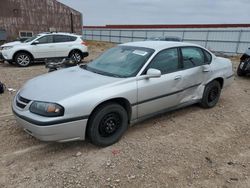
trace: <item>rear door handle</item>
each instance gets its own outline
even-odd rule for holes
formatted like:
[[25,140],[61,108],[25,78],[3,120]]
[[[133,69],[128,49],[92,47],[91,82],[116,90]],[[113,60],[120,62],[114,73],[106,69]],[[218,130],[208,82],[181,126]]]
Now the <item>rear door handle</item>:
[[176,76],[174,80],[181,80],[183,78],[181,77],[183,76],[179,75],[177,76]]

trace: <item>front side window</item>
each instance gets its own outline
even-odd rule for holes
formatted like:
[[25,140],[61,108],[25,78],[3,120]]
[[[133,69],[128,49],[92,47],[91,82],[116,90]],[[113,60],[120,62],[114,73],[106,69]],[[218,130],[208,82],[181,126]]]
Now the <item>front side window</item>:
[[172,48],[174,49],[169,49],[162,51],[155,56],[155,57],[150,64],[148,68],[154,68],[160,70],[162,74],[164,74],[174,72],[179,70],[180,68],[179,63],[178,52],[177,48]]
[[184,69],[186,69],[198,66],[204,65],[205,61],[204,53],[203,53],[202,49],[195,47],[185,47],[181,49],[183,58],[183,63]]
[[131,77],[136,75],[142,67],[147,61],[153,53],[154,51],[153,49],[136,47],[128,46],[118,46],[107,51],[98,58],[93,61],[86,66],[84,68],[90,71],[101,74],[109,76],[120,77]]
[[52,35],[47,35],[49,36],[45,36],[38,39],[39,43],[39,44],[43,44],[52,43],[53,42],[53,38]]

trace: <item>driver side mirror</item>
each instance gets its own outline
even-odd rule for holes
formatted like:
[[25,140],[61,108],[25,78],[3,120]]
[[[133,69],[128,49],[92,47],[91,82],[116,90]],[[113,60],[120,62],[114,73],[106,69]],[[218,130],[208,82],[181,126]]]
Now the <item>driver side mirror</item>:
[[36,45],[40,43],[37,39],[36,41],[33,42],[32,45]]
[[151,68],[149,69],[148,69],[146,74],[146,78],[156,78],[161,77],[161,71],[157,69]]

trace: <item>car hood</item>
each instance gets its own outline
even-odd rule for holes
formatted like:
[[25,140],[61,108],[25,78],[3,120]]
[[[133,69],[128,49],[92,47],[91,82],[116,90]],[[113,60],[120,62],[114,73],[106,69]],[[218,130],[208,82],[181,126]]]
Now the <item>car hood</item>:
[[19,95],[29,100],[33,100],[49,102],[58,102],[72,96],[98,88],[121,80],[123,78],[118,78],[106,76],[94,73],[83,69],[76,65],[75,67],[63,69],[63,70],[56,71],[39,76],[28,81],[20,91]]
[[6,43],[1,46],[1,47],[12,46],[23,44],[19,41],[14,41],[12,42]]

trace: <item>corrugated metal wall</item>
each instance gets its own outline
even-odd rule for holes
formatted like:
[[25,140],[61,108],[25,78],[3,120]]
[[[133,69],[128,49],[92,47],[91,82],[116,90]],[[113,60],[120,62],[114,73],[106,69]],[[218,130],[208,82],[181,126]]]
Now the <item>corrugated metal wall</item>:
[[223,28],[213,29],[161,29],[155,30],[157,29],[132,29],[134,30],[126,29],[111,29],[89,28],[84,28],[83,33],[84,38],[87,40],[108,41],[109,42],[122,43],[134,41],[142,41],[148,38],[152,37],[175,36],[182,38],[184,42],[188,42],[198,44],[207,48],[213,51],[220,52],[236,54],[243,53],[250,45],[250,28],[233,28],[221,29]]
[[0,26],[7,31],[8,39],[10,40],[15,38],[19,36],[19,31],[27,31],[32,32],[35,34],[37,33],[49,31],[50,28],[53,28],[58,31],[69,32],[71,31],[71,12],[73,16],[73,24],[74,32],[80,34],[82,33],[82,15],[78,12],[55,0],[0,0]]

